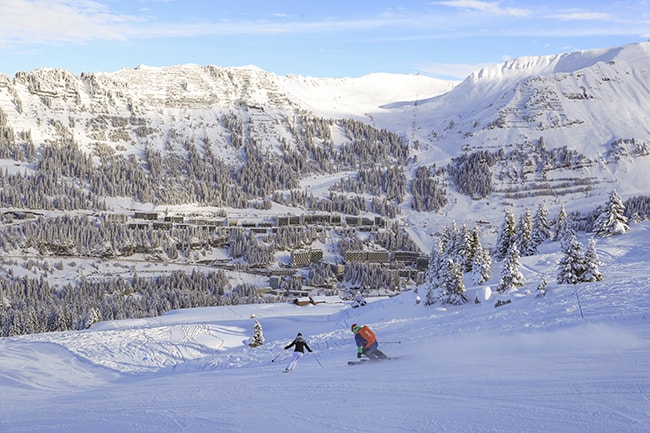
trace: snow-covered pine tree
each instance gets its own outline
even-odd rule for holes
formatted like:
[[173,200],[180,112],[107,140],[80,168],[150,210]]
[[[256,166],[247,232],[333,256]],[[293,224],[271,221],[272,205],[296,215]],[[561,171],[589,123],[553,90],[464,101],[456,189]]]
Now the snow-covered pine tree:
[[565,222],[567,218],[567,214],[564,205],[562,204],[559,211],[557,216],[554,222],[555,234],[554,232],[553,240],[557,241],[562,238],[562,230],[565,225]]
[[593,232],[601,236],[606,236],[623,234],[629,230],[629,226],[627,224],[627,217],[624,216],[625,207],[620,197],[614,189],[610,195],[609,200],[604,210],[599,215],[594,223]]
[[464,285],[462,268],[461,264],[450,259],[446,263],[446,278],[444,288],[444,292],[441,297],[442,304],[461,305],[467,302],[466,290]]
[[516,230],[516,222],[512,210],[508,209],[505,214],[503,222],[497,237],[494,252],[494,258],[497,260],[501,260],[505,258],[508,253],[510,246],[514,243],[514,239]]
[[82,319],[82,323],[79,328],[82,329],[86,329],[90,328],[94,324],[100,322],[102,319],[101,314],[98,308],[94,307],[85,313]]
[[439,296],[441,289],[439,288],[440,287],[428,285],[427,290],[425,298],[424,305],[429,306],[433,305],[439,300],[440,296]]
[[[454,222],[452,225],[444,227],[441,238],[431,251],[426,277],[427,291],[425,305],[431,305],[438,301],[444,301],[440,298],[448,295],[448,287],[462,287],[462,296],[452,294],[454,298],[452,303],[463,302],[465,288],[463,280],[463,274],[476,268],[477,276],[473,277],[482,283],[490,277],[491,258],[489,250],[482,247],[477,227],[471,232],[466,225],[458,228]],[[450,274],[454,268],[450,266],[450,262],[459,265],[460,277]]]
[[523,275],[519,270],[520,266],[519,260],[520,256],[517,245],[513,243],[504,260],[504,265],[501,274],[500,280],[497,287],[497,291],[503,293],[509,290],[524,286],[525,282],[525,279]]
[[461,272],[467,272],[471,271],[472,267],[472,260],[474,253],[473,248],[473,236],[467,225],[463,224],[460,229],[458,234],[459,238],[459,245],[458,256],[461,266]]
[[465,224],[459,228],[454,221],[451,226],[448,226],[443,229],[442,242],[443,250],[446,258],[451,259],[461,264],[461,267],[465,272],[467,267],[471,267],[471,263],[466,263],[471,255],[471,244],[472,238],[471,233]]
[[[456,255],[457,247],[457,226],[454,220],[450,226],[445,226],[442,231],[442,234],[440,240],[440,248],[443,253],[447,258],[452,257]],[[443,263],[443,265],[446,265],[446,259]]]
[[263,330],[261,325],[259,321],[256,320],[253,327],[253,335],[249,341],[249,347],[254,348],[260,346],[264,343],[265,339],[263,335]]
[[542,243],[551,238],[552,234],[551,226],[548,219],[548,210],[544,202],[540,202],[533,217],[532,229],[528,252],[532,255],[537,254],[537,249]]
[[439,289],[443,282],[444,266],[442,266],[444,262],[443,242],[440,240],[432,247],[429,262],[425,279],[427,290],[425,301],[425,305],[434,305],[438,300]]
[[438,259],[441,252],[441,245],[439,241],[433,245],[429,255],[429,260],[425,277],[425,282],[428,286],[436,284],[438,275]]
[[582,282],[589,282],[602,281],[603,277],[599,269],[600,261],[596,249],[596,245],[595,240],[591,238],[588,245],[584,258],[585,271],[581,278]]
[[539,298],[543,297],[546,295],[547,281],[545,277],[542,277],[538,286],[536,290],[536,297]]
[[492,258],[489,249],[482,247],[480,242],[477,247],[473,262],[472,269],[472,280],[475,285],[479,285],[484,283],[489,280],[491,273]]
[[558,263],[558,267],[557,280],[558,284],[576,284],[582,282],[582,277],[585,272],[585,262],[582,247],[574,232],[570,238],[563,240],[561,247],[562,256]]
[[[558,222],[556,236],[556,240],[561,243],[565,242],[570,241],[573,236],[576,236],[576,232],[574,226],[574,222],[572,216],[565,213],[563,217],[558,217]],[[562,214],[564,207],[559,214]]]
[[530,251],[530,247],[532,232],[533,223],[532,220],[532,215],[529,209],[527,207],[519,218],[516,228],[515,233],[515,241],[522,256],[528,256],[533,254]]
[[478,226],[475,226],[471,233],[468,255],[466,259],[466,265],[465,272],[473,271],[476,255],[479,254],[479,250],[483,249],[478,230]]

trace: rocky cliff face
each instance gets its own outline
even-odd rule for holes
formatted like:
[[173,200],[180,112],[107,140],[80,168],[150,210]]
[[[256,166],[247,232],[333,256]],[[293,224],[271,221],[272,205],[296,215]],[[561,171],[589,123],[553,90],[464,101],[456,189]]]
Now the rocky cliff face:
[[[236,68],[221,68],[214,66],[183,65],[165,68],[140,67],[113,73],[98,73],[75,75],[63,70],[44,69],[18,74],[12,79],[0,75],[0,108],[6,118],[6,124],[17,134],[28,132],[37,146],[43,142],[73,139],[83,147],[91,148],[97,145],[107,145],[117,150],[141,149],[146,145],[163,148],[162,144],[171,137],[180,140],[209,140],[222,150],[228,147],[231,131],[225,119],[235,117],[244,129],[239,132],[260,143],[266,143],[272,147],[282,138],[288,139],[289,129],[295,126],[297,116],[353,117],[368,120],[373,104],[389,103],[399,95],[405,98],[415,96],[411,90],[416,79],[429,96],[453,88],[453,83],[421,77],[403,77],[391,75],[371,76],[358,79],[317,79],[294,76],[280,77],[254,67]],[[407,89],[395,90],[406,82]]]

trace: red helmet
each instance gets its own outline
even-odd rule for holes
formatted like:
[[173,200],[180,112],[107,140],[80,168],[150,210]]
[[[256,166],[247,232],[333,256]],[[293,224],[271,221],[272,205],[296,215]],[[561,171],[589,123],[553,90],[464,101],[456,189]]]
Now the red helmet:
[[351,327],[351,331],[354,332],[358,331],[360,328],[361,327],[357,324],[352,324]]

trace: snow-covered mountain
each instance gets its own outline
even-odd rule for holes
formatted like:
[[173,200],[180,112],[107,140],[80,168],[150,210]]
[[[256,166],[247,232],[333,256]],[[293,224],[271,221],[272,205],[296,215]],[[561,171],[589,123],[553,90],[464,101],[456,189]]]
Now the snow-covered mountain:
[[461,146],[475,148],[497,148],[520,145],[543,136],[548,147],[568,146],[594,159],[606,154],[613,140],[631,138],[647,141],[650,131],[647,121],[650,89],[650,43],[645,42],[612,49],[581,51],[541,57],[523,57],[487,67],[472,74],[450,92],[440,97],[420,103],[420,119],[436,133],[435,143],[456,154]]
[[[311,117],[356,119],[377,128],[392,131],[408,141],[411,158],[404,170],[409,180],[419,165],[445,166],[452,158],[476,151],[506,152],[494,169],[495,187],[491,202],[507,203],[513,192],[522,191],[538,200],[541,195],[580,211],[585,188],[565,187],[575,180],[582,186],[587,182],[591,202],[601,200],[615,187],[624,199],[650,190],[650,177],[644,174],[648,156],[650,97],[650,42],[607,49],[574,52],[542,57],[519,58],[476,71],[460,84],[419,75],[374,74],[358,78],[331,79],[275,75],[254,67],[228,68],[192,65],[157,68],[143,66],[111,73],[86,73],[76,76],[64,70],[44,69],[18,73],[13,79],[0,74],[0,106],[4,141],[39,145],[74,140],[85,152],[97,156],[108,148],[117,155],[142,157],[146,146],[168,154],[184,142],[209,146],[214,154],[231,164],[240,164],[245,157],[234,141],[249,141],[283,157],[283,145],[300,149],[300,120]],[[463,211],[456,212],[452,203],[465,202],[451,185],[449,205],[442,212],[462,220]],[[569,162],[549,163],[550,153],[565,148],[571,153]],[[344,131],[333,128],[329,135],[335,147],[347,143]],[[325,146],[322,137],[317,137],[316,146]],[[408,210],[408,198],[401,204]]]
[[259,129],[258,133],[251,131],[251,138],[273,142],[269,135],[288,136],[282,129],[298,113],[304,112],[319,116],[368,120],[380,106],[403,100],[413,100],[420,93],[428,98],[451,90],[455,83],[417,75],[373,74],[359,78],[327,79],[293,76],[278,76],[255,67],[224,68],[189,64],[162,68],[141,66],[112,73],[93,73],[76,76],[64,70],[43,69],[17,74],[13,79],[0,75],[0,108],[16,134],[29,131],[34,143],[72,138],[89,151],[97,144],[105,144],[116,149],[142,149],[147,143],[157,146],[172,134],[179,140],[212,139],[217,147],[226,148],[227,144],[221,116],[231,112],[250,124],[251,129]]

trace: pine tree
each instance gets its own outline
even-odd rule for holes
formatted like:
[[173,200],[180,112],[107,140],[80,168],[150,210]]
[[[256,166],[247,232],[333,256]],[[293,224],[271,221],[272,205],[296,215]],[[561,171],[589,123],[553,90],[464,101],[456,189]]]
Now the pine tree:
[[[464,272],[470,272],[472,268],[473,257],[475,252],[473,248],[474,243],[474,239],[473,232],[470,231],[468,227],[464,224],[460,229],[459,234],[459,243],[458,258],[461,265],[461,270]],[[478,236],[478,232],[476,230],[476,236]]]
[[473,271],[476,255],[481,253],[478,252],[483,249],[478,230],[476,225],[472,231],[469,243],[469,247],[468,256],[466,259],[466,267],[465,271],[468,272]]
[[449,259],[446,265],[446,278],[444,288],[444,293],[442,294],[441,301],[444,304],[461,305],[467,302],[466,291],[463,279],[463,274],[461,264]]
[[[562,219],[558,219],[559,222],[557,227],[556,240],[562,243],[570,241],[572,237],[576,236],[576,232],[574,228],[573,218],[565,213],[563,214],[565,215],[560,218]],[[561,214],[562,214],[563,209],[562,207]]]
[[515,241],[522,256],[529,256],[533,254],[530,251],[530,246],[533,226],[532,217],[530,210],[526,208],[520,217],[516,227],[515,234]]
[[572,233],[572,236],[561,243],[562,256],[558,263],[558,269],[557,280],[558,284],[576,284],[582,281],[582,277],[585,271],[585,267],[584,258],[581,245],[577,239],[576,235]]
[[511,246],[514,242],[516,229],[516,222],[512,210],[507,210],[500,230],[498,234],[494,252],[494,256],[496,260],[501,260],[505,258]]
[[443,273],[444,254],[443,245],[442,241],[438,241],[432,248],[430,254],[429,262],[425,279],[428,286],[439,287],[441,284],[441,277]]
[[434,305],[439,299],[440,297],[440,288],[436,286],[428,286],[427,291],[425,298],[424,304],[428,306]]
[[601,236],[618,235],[623,234],[629,230],[629,226],[627,224],[627,217],[624,216],[625,207],[622,202],[621,198],[614,189],[610,195],[609,201],[604,210],[599,215],[594,223],[593,232]]
[[584,257],[585,271],[581,278],[581,280],[585,282],[589,282],[602,281],[603,277],[599,269],[600,261],[596,249],[596,244],[593,238],[589,240],[588,247]]
[[525,284],[525,278],[519,269],[520,265],[519,261],[520,255],[516,244],[513,244],[505,258],[500,280],[496,290],[502,293],[508,291],[506,290],[515,289],[521,287]]
[[529,245],[528,252],[532,255],[536,254],[538,248],[541,244],[549,239],[551,239],[552,233],[550,224],[548,220],[548,210],[542,201],[538,206],[535,214],[533,218],[531,237]]
[[82,319],[82,323],[80,325],[80,329],[86,329],[90,328],[94,324],[99,322],[102,320],[100,311],[96,308],[92,308],[86,312]]
[[484,283],[489,280],[491,274],[491,270],[492,258],[488,249],[482,247],[479,242],[477,248],[472,267],[472,274],[473,282],[476,286]]
[[543,297],[546,295],[547,287],[547,281],[545,277],[542,277],[538,286],[536,290],[536,297],[539,298]]
[[[441,250],[446,257],[446,258],[455,257],[457,249],[457,227],[455,221],[449,226],[445,226],[442,231],[441,239],[440,240],[441,246]],[[446,260],[444,260],[443,264],[446,265]]]
[[561,239],[562,235],[562,230],[565,225],[567,214],[564,205],[561,205],[561,207],[556,218],[554,222],[555,230],[553,240],[557,241]]
[[265,339],[263,335],[263,330],[261,325],[259,321],[256,320],[253,327],[253,335],[249,341],[249,346],[252,348],[260,346],[264,343]]
[[426,275],[425,280],[427,287],[426,297],[424,303],[428,306],[435,304],[439,299],[439,294],[443,279],[444,272],[442,264],[444,259],[443,246],[442,241],[438,241],[432,248]]

